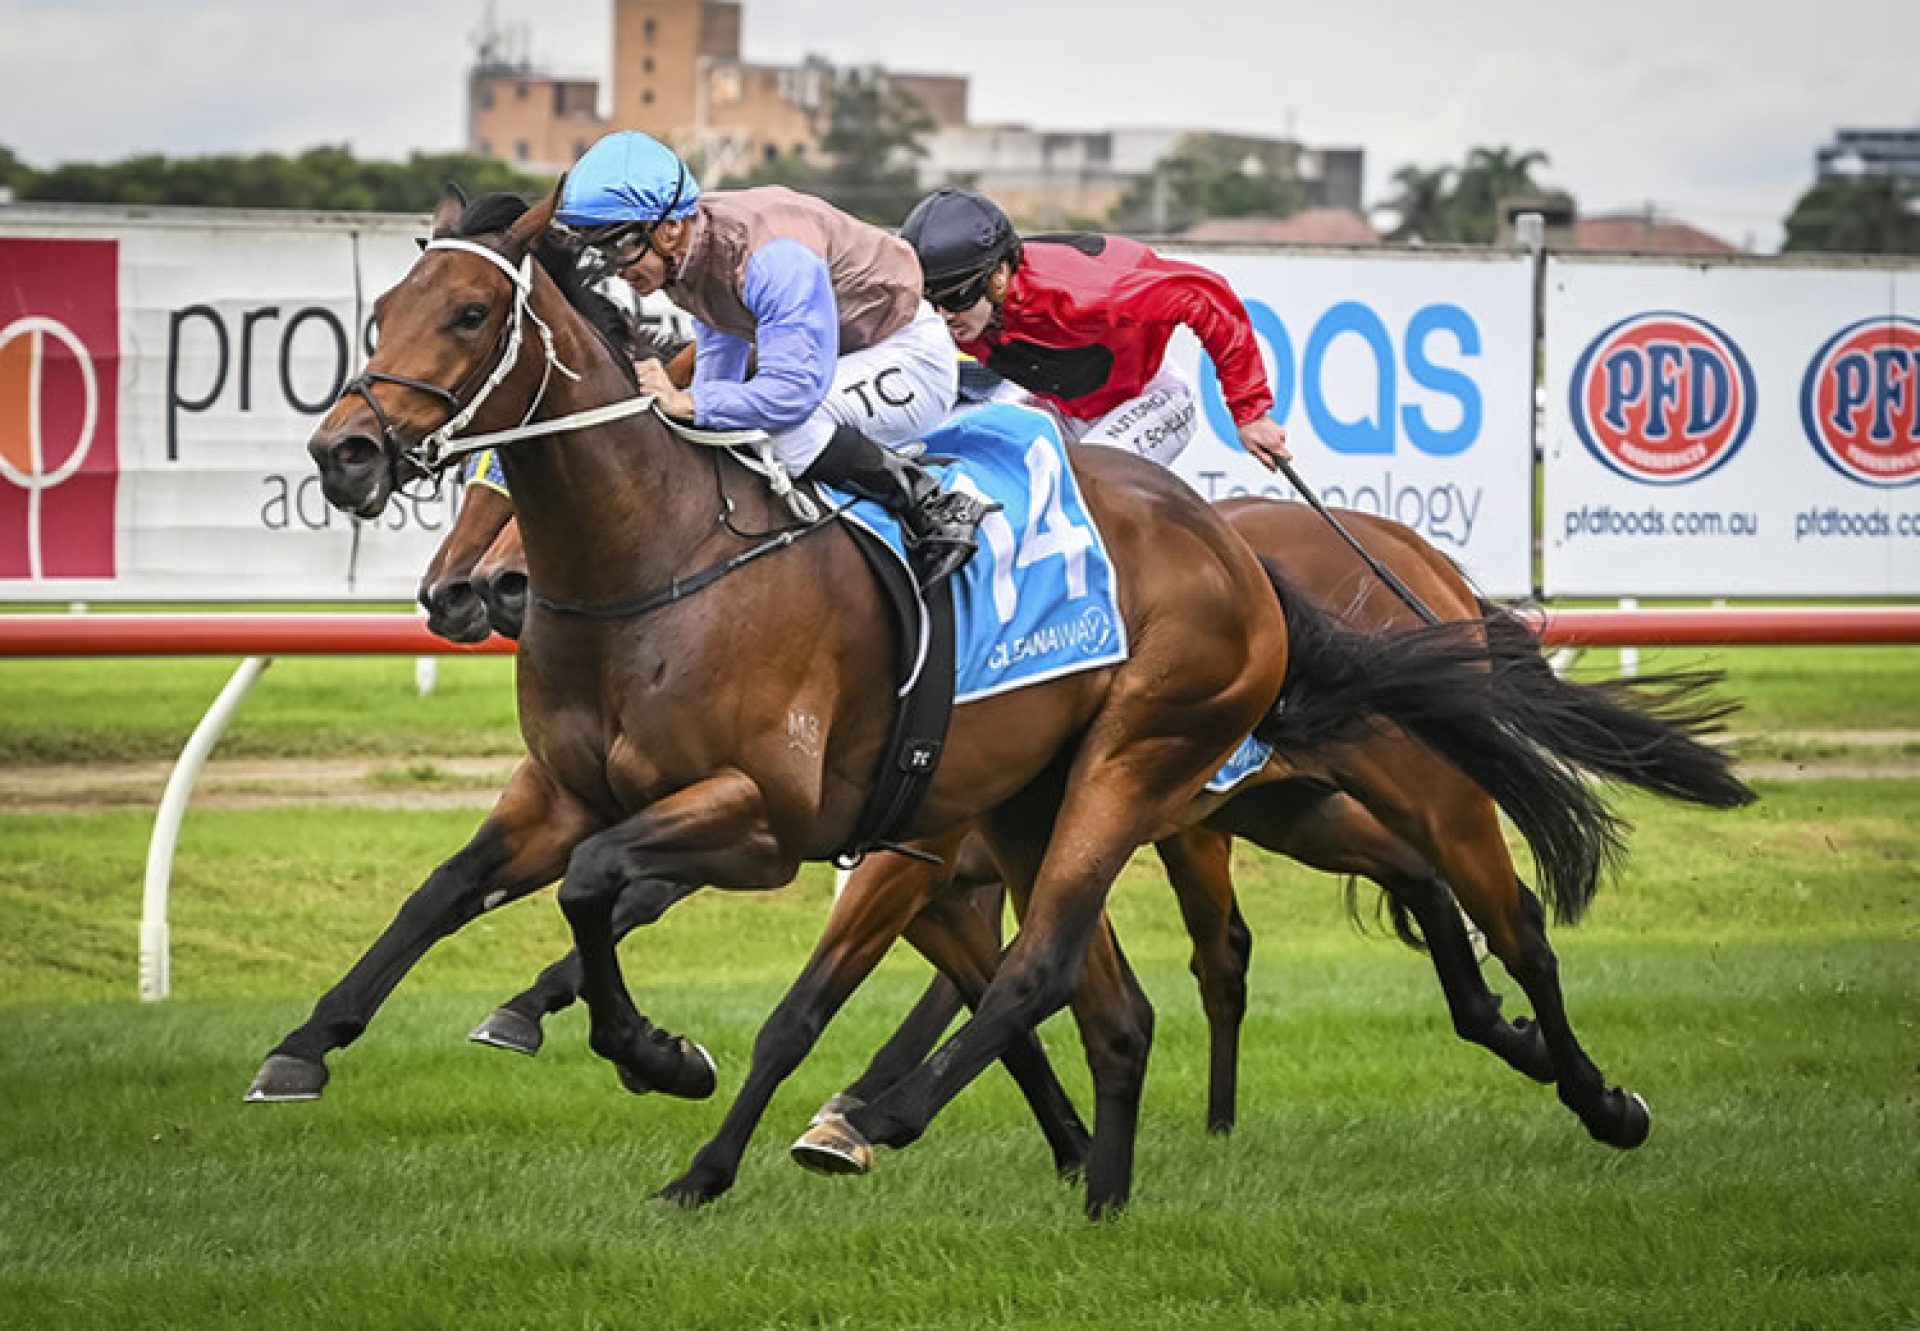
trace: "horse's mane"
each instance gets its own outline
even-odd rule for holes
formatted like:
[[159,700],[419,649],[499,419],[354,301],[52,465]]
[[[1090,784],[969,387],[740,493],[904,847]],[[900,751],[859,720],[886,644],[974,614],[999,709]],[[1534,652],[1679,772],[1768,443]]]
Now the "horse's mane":
[[[581,272],[582,241],[549,229],[536,246],[534,256],[568,301],[588,322],[613,353],[626,377],[637,385],[633,366],[636,359],[660,354],[653,336],[643,331],[625,310],[589,282]],[[504,231],[526,213],[530,206],[523,198],[510,193],[492,192],[478,196],[467,204],[450,234],[465,239]]]

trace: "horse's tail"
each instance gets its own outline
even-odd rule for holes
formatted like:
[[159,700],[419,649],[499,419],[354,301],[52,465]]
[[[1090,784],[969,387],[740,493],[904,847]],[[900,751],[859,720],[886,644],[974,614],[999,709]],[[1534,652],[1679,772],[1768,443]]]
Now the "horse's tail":
[[[1676,727],[1692,721],[1711,725],[1723,712],[1711,707],[1684,710],[1701,686],[1695,683],[1676,700],[1657,693],[1650,703],[1624,687],[1568,686],[1548,669],[1532,636],[1520,622],[1471,621],[1385,634],[1356,633],[1318,609],[1270,562],[1263,561],[1287,617],[1290,665],[1279,701],[1255,734],[1283,751],[1297,753],[1361,735],[1378,718],[1395,724],[1451,761],[1510,816],[1528,843],[1558,918],[1576,921],[1592,899],[1603,872],[1623,851],[1623,825],[1581,775],[1580,767],[1709,804],[1739,803],[1752,796],[1728,771],[1726,758]],[[1595,733],[1602,726],[1627,724],[1636,738],[1623,746]]]
[[1709,696],[1709,691],[1723,681],[1723,672],[1711,670],[1661,672],[1632,679],[1577,683],[1556,676],[1530,628],[1514,614],[1482,601],[1481,609],[1490,652],[1511,661],[1520,686],[1513,691],[1514,722],[1530,738],[1564,760],[1603,777],[1665,797],[1714,808],[1738,807],[1754,801],[1756,795],[1733,771],[1733,753],[1726,748],[1699,742],[1702,737],[1723,732],[1725,719],[1739,709],[1737,700]]

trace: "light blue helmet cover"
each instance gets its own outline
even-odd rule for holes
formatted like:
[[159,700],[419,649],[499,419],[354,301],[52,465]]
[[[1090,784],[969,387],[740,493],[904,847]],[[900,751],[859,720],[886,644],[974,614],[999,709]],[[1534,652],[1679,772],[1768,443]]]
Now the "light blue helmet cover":
[[674,151],[649,136],[635,131],[619,131],[604,136],[583,154],[567,176],[556,219],[567,226],[581,228],[636,222],[650,225],[691,216],[700,193],[698,183]]

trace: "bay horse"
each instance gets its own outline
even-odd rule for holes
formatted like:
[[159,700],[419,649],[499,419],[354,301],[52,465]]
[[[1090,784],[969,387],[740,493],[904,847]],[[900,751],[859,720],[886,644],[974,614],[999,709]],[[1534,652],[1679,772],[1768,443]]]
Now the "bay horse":
[[[849,837],[885,729],[891,653],[870,630],[884,610],[840,528],[784,529],[771,496],[647,416],[504,452],[533,580],[541,588],[518,661],[522,727],[531,754],[473,840],[419,889],[382,940],[267,1061],[255,1089],[324,1079],[324,1052],[345,1042],[417,952],[470,917],[564,874],[559,898],[580,952],[593,1046],[630,1087],[709,1094],[713,1073],[687,1041],[661,1034],[635,1009],[613,949],[613,903],[635,882],[759,889],[786,882],[802,859],[829,856]],[[1097,450],[1075,465],[1118,572],[1133,655],[1124,663],[985,700],[958,712],[940,770],[912,831],[947,857],[978,822],[1024,908],[1022,927],[967,1022],[932,1061],[836,1124],[853,1140],[905,1145],[978,1072],[1071,997],[1093,1065],[1097,1114],[1086,1174],[1088,1212],[1102,1215],[1126,1200],[1151,1013],[1102,917],[1104,895],[1132,847],[1178,825],[1202,785],[1249,730],[1329,753],[1381,716],[1434,766],[1454,762],[1502,801],[1528,836],[1563,912],[1590,895],[1613,825],[1548,743],[1558,719],[1511,707],[1496,634],[1355,636],[1318,615],[1183,484],[1141,459]],[[551,221],[552,197],[509,226],[436,239],[406,279],[379,301],[381,348],[309,442],[330,503],[371,517],[401,481],[429,466],[434,435],[573,415],[633,395],[631,365],[597,340],[529,255]],[[667,1195],[699,1200],[729,1186],[747,1132],[827,1016],[897,935],[936,906],[939,873],[906,859],[907,872],[872,873],[836,906],[814,961],[756,1041],[753,1068],[720,1133]],[[1603,1140],[1644,1136],[1645,1112],[1602,1079],[1566,1030],[1537,903],[1512,875],[1503,844],[1505,932],[1553,1054],[1562,1097]],[[1337,765],[1346,788],[1378,781],[1386,768],[1355,759]],[[676,595],[683,578],[712,588],[696,600]],[[523,320],[539,327],[542,347],[521,336]]]
[[[1538,1029],[1525,1018],[1509,1023],[1483,978],[1449,890],[1432,866],[1351,798],[1319,778],[1299,775],[1282,757],[1221,800],[1209,800],[1206,820],[1156,844],[1192,943],[1191,964],[1209,1026],[1208,1129],[1225,1134],[1235,1122],[1238,1057],[1252,938],[1238,907],[1231,871],[1231,843],[1237,836],[1322,871],[1371,879],[1387,894],[1401,940],[1430,954],[1459,1037],[1485,1047],[1534,1080],[1552,1081],[1552,1064]],[[1405,629],[1419,623],[1411,609],[1384,589],[1329,525],[1304,506],[1236,499],[1219,507],[1257,553],[1284,562],[1292,579],[1319,606],[1371,630]],[[1342,512],[1342,518],[1402,581],[1421,584],[1424,603],[1448,620],[1476,621],[1486,609],[1458,569],[1410,529],[1373,515]],[[856,1083],[829,1102],[828,1111],[842,1111],[873,1097],[923,1058],[961,1009],[961,994],[938,977],[926,995]],[[544,1018],[569,1006],[580,994],[580,960],[570,954],[488,1015],[472,1033],[476,1042],[529,1055],[539,1052]],[[489,511],[485,529],[461,534],[465,545],[498,533],[469,576],[496,631],[517,638],[524,620],[529,583],[516,523]],[[954,860],[953,881],[992,922],[1001,916],[1003,892],[1000,873],[983,841],[969,837]],[[634,894],[615,907],[616,931],[621,934],[658,918],[670,903]]]

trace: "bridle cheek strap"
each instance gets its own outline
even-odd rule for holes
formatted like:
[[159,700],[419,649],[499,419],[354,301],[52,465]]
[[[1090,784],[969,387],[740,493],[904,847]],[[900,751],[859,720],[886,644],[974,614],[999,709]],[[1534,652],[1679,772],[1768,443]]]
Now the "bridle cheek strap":
[[461,238],[443,237],[430,240],[422,251],[457,250],[478,256],[500,270],[514,286],[514,296],[504,349],[491,373],[472,398],[445,423],[419,443],[419,461],[429,473],[437,473],[452,460],[447,447],[468,426],[493,392],[516,367],[521,353],[525,321],[531,321],[538,331],[544,351],[541,379],[520,424],[530,421],[542,402],[554,370],[577,382],[579,375],[559,360],[551,329],[533,310],[530,303],[533,280],[533,256],[527,253],[517,268],[495,250]]

